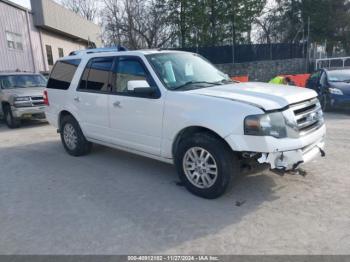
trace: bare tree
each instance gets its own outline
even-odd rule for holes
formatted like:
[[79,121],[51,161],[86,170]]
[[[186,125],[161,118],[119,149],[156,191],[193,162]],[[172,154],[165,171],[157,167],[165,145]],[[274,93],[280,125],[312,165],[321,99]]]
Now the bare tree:
[[285,34],[285,29],[288,25],[288,20],[284,16],[284,10],[278,4],[271,6],[267,5],[264,9],[260,17],[254,19],[254,24],[257,28],[256,37],[256,41],[259,43],[264,43],[269,44],[279,42],[283,42],[286,37]]
[[175,31],[169,20],[169,7],[167,4],[167,0],[151,0],[147,1],[141,0],[104,0],[104,8],[102,12],[102,20],[104,25],[105,37],[108,41],[109,44],[117,44],[124,45],[132,49],[165,47],[170,45],[175,36]]
[[90,21],[95,21],[98,17],[100,6],[101,5],[100,1],[92,0],[60,0],[61,5],[62,5]]

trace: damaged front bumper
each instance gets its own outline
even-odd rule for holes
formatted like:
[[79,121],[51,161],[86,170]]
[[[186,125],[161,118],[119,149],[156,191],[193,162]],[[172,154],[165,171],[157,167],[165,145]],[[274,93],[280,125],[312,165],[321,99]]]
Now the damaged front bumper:
[[281,170],[283,171],[296,170],[300,165],[311,161],[319,156],[324,157],[326,152],[324,150],[325,146],[325,142],[323,138],[315,143],[312,144],[300,149],[279,152],[267,153],[262,153],[262,156],[257,161],[261,164],[266,163],[270,164],[272,170],[273,169]]
[[282,171],[297,169],[300,165],[311,161],[319,156],[324,156],[325,141],[326,133],[326,126],[324,124],[316,130],[306,135],[296,138],[287,138],[281,139],[265,136],[253,136],[231,135],[225,138],[227,142],[235,152],[241,152],[246,155],[245,157],[252,158],[252,155],[261,164],[269,164],[272,169],[278,169]]

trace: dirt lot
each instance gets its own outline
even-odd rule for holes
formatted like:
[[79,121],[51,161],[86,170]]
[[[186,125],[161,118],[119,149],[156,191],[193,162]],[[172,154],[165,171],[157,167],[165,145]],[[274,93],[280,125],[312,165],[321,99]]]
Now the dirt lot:
[[[228,194],[218,200],[206,200],[193,196],[182,187],[176,185],[177,177],[173,167],[159,162],[96,145],[91,155],[79,158],[70,157],[64,152],[55,129],[46,124],[28,123],[21,129],[11,131],[0,122],[0,254],[149,254],[153,253],[172,254],[350,254],[350,114],[333,113],[326,116],[328,128],[327,157],[304,166],[308,174],[305,178],[291,175],[280,177],[268,171],[261,173],[242,177]],[[243,202],[241,206],[236,205],[236,201]]]

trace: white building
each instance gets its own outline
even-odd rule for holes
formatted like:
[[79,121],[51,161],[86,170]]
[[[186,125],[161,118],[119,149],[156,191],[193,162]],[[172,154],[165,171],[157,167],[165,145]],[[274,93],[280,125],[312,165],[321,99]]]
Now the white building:
[[48,72],[59,57],[68,55],[72,51],[83,49],[93,45],[100,46],[101,42],[101,34],[100,27],[84,19],[65,8],[50,0],[31,0],[32,10],[27,9],[11,2],[7,0],[0,0],[0,71],[10,71],[17,70],[33,72]]

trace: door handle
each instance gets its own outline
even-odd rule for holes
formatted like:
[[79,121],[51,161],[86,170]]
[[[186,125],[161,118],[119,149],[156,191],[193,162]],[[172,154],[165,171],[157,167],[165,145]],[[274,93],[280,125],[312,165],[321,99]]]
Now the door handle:
[[119,101],[115,101],[113,104],[114,108],[115,107],[121,108],[121,102]]
[[79,97],[75,97],[74,100],[74,101],[79,102],[80,102],[80,98]]

